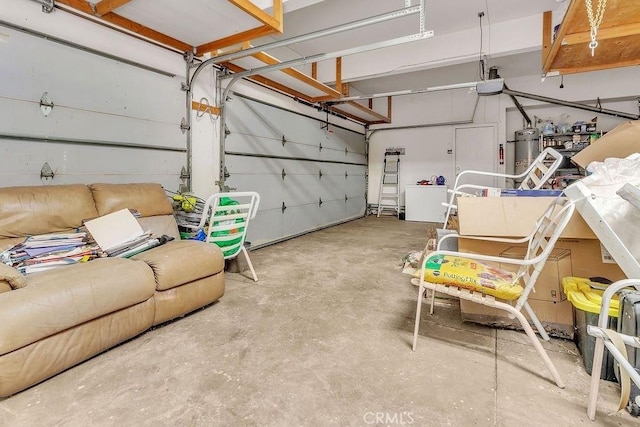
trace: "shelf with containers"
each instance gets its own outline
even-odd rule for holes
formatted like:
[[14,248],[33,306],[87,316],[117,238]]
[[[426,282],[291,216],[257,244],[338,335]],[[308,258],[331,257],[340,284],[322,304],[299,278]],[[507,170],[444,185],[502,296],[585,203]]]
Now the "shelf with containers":
[[594,127],[593,131],[587,132],[571,132],[561,133],[541,134],[539,143],[540,145],[540,150],[549,147],[553,148],[559,152],[564,156],[564,161],[556,171],[555,175],[556,179],[550,185],[555,188],[563,188],[585,175],[585,171],[572,163],[571,158],[576,154],[588,146],[593,142],[602,136],[606,132],[600,131],[596,131]]

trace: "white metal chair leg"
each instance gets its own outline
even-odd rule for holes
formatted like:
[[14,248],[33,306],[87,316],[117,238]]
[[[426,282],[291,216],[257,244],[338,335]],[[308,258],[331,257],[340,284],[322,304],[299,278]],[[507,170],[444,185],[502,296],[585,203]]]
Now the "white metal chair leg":
[[514,315],[520,322],[525,332],[542,359],[553,378],[559,388],[565,388],[565,385],[560,376],[558,371],[541,344],[533,329],[523,314],[517,310],[511,305],[496,301],[496,308],[500,308]]
[[604,356],[604,342],[602,338],[596,338],[592,367],[589,397],[587,411],[588,418],[593,421],[595,418],[599,385],[602,367],[602,363]]
[[248,252],[244,246],[243,245],[241,251],[242,251],[244,255],[250,270],[251,271],[254,282],[257,282],[258,280],[257,276],[251,261],[249,257]]
[[417,304],[416,310],[416,314],[413,339],[412,348],[413,352],[416,350],[418,335],[420,321],[422,301],[423,297],[423,294],[425,290],[421,283],[419,287],[418,299]]
[[435,290],[431,290],[431,295],[430,310],[430,314],[433,315],[434,311],[434,305],[436,292]]
[[550,341],[550,338],[540,321],[533,310],[527,302],[522,305],[531,319],[531,321],[536,327],[542,339],[546,341]]

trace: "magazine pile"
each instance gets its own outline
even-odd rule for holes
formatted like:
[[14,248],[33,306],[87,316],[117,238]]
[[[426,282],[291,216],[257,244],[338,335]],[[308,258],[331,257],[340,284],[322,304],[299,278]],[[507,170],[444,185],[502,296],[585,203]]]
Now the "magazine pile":
[[75,232],[73,233],[59,233],[38,235],[27,237],[24,242],[16,245],[0,253],[0,261],[15,268],[23,274],[27,274],[46,270],[65,265],[88,261],[99,256],[100,248],[94,243],[90,242],[86,232]]
[[168,236],[155,237],[149,232],[144,232],[133,214],[128,209],[124,209],[83,223],[87,230],[68,233],[57,233],[29,236],[22,242],[0,253],[0,262],[15,268],[22,274],[39,272],[66,265],[89,261],[98,257],[130,257],[174,239]]

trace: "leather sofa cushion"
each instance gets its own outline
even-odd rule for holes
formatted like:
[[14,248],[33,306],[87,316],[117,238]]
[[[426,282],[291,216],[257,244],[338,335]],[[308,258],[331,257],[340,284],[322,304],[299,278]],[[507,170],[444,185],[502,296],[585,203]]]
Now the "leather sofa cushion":
[[101,216],[123,209],[135,209],[144,217],[159,215],[169,215],[173,214],[173,207],[161,185],[153,183],[125,184],[111,184],[97,183],[89,186],[93,194],[98,215]]
[[51,186],[29,186],[0,188],[0,238],[10,238],[65,231],[82,226],[82,220],[96,217],[97,213],[91,191],[86,185],[53,185]]
[[224,271],[224,259],[221,251],[218,246],[199,241],[187,240],[174,240],[163,245],[136,255],[132,259],[141,260],[147,263],[154,271],[157,290],[165,290]]
[[114,258],[103,258],[84,263],[61,267],[43,272],[27,275],[27,287],[0,294],[0,356],[44,338],[99,317],[147,300],[153,296],[155,283],[152,270],[144,263],[128,259]]
[[12,289],[16,289],[20,288],[25,287],[27,282],[26,277],[22,274],[16,269],[10,266],[0,263],[0,281],[3,281],[10,285]]
[[179,240],[180,236],[176,220],[173,215],[158,215],[156,216],[139,218],[138,221],[141,227],[145,231],[151,231],[154,236],[159,236],[166,235]]

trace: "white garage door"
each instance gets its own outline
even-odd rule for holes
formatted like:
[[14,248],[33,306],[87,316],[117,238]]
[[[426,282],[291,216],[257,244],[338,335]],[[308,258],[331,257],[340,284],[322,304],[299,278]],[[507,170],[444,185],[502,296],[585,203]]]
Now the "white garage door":
[[225,164],[229,175],[225,184],[240,191],[257,191],[261,196],[261,203],[258,214],[249,231],[248,239],[255,247],[291,237],[364,215],[366,203],[365,196],[367,159],[364,133],[360,133],[333,125],[327,130],[326,123],[308,116],[263,103],[257,100],[234,94],[227,104],[226,120],[228,131],[225,149]]
[[[159,182],[167,189],[178,190],[181,168],[186,165],[186,139],[180,129],[180,120],[184,115],[184,93],[180,89],[180,77],[159,70],[145,69],[141,64],[127,63],[105,54],[54,37],[13,29],[6,24],[0,26],[8,41],[0,44],[0,184],[1,186],[107,182],[117,183],[136,182]],[[53,106],[47,115],[43,114],[40,103],[45,91]],[[47,170],[54,174],[53,178],[47,177]]]

